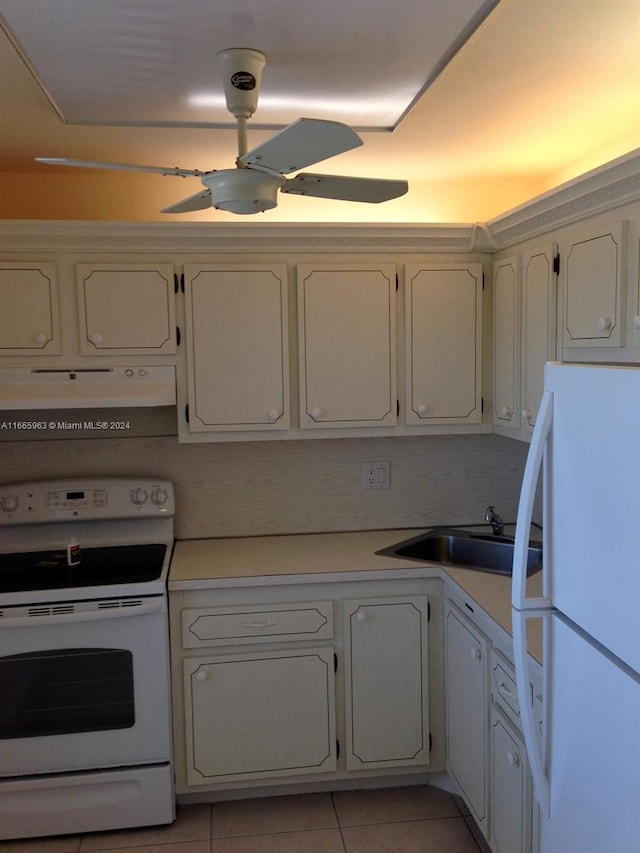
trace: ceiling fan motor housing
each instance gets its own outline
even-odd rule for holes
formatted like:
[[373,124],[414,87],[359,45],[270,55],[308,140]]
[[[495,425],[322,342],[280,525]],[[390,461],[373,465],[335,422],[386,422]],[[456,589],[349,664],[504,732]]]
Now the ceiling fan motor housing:
[[238,214],[251,214],[265,211],[277,206],[277,193],[286,180],[283,176],[270,174],[249,169],[232,169],[213,172],[202,176],[202,183],[210,189],[212,207]]
[[222,69],[224,90],[228,109],[236,118],[241,117],[250,118],[256,110],[260,89],[262,70],[266,62],[265,55],[259,51],[247,48],[233,48],[221,51],[217,56]]

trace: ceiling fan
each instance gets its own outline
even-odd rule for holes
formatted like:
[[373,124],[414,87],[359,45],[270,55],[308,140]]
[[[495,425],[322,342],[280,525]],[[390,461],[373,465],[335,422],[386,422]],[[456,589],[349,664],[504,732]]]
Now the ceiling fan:
[[180,213],[212,207],[238,214],[252,214],[276,207],[278,192],[340,200],[379,203],[401,196],[408,191],[407,181],[336,176],[301,172],[291,179],[285,176],[313,164],[362,145],[360,137],[347,125],[335,121],[300,118],[257,147],[247,151],[247,120],[256,112],[262,70],[266,61],[264,54],[256,50],[244,48],[233,48],[219,52],[219,60],[222,68],[224,88],[227,107],[237,120],[238,154],[235,168],[219,170],[202,170],[99,162],[76,159],[37,157],[37,161],[45,164],[143,172],[184,177],[199,177],[205,189],[177,203],[163,209],[162,213]]

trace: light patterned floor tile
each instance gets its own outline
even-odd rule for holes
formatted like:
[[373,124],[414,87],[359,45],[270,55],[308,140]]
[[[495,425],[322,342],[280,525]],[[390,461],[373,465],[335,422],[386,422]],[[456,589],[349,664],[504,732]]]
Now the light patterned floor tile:
[[36,838],[7,841],[0,841],[0,853],[78,853],[81,840],[81,836],[60,836],[56,837],[48,837],[40,839]]
[[410,821],[396,823],[349,827],[344,827],[342,831],[347,853],[479,853],[479,849],[467,827],[463,818],[452,818]]
[[176,821],[171,825],[159,827],[127,829],[88,834],[83,837],[79,849],[80,853],[87,853],[94,851],[138,849],[147,847],[152,850],[155,844],[165,851],[166,845],[183,843],[210,839],[210,815],[211,807],[208,803],[197,805],[178,806],[176,812]]
[[460,813],[452,796],[447,792],[432,786],[421,785],[408,787],[334,792],[333,797],[340,825],[345,826],[396,822],[410,820],[450,817],[457,817]]
[[301,832],[273,833],[263,835],[258,835],[213,839],[212,853],[346,853],[339,829],[318,829]]
[[207,838],[206,840],[182,841],[171,843],[144,844],[140,846],[136,844],[124,847],[110,848],[101,853],[210,853],[211,847],[211,842]]
[[338,827],[330,793],[318,793],[231,801],[214,804],[212,808],[212,838],[238,836],[259,835]]

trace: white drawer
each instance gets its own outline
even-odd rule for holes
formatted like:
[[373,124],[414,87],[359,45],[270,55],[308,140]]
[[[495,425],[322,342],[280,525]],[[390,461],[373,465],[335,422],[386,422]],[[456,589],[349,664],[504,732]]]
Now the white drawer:
[[333,637],[333,603],[329,601],[280,605],[261,605],[213,608],[187,609],[182,612],[183,645],[186,649],[206,646],[241,645],[251,643],[330,639]]
[[520,712],[514,668],[493,648],[491,654],[492,701],[506,713],[516,724],[520,726]]

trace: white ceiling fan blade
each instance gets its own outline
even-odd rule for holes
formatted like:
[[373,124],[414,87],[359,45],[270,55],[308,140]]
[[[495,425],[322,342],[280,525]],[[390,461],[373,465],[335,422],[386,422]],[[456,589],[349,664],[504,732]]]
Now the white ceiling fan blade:
[[161,213],[173,214],[182,213],[209,208],[212,206],[211,191],[207,188],[202,190],[195,194],[181,201],[162,209]]
[[408,181],[348,177],[306,173],[300,173],[295,178],[287,180],[286,184],[281,188],[281,192],[302,195],[340,200],[374,203],[384,202],[403,195],[408,191]]
[[338,122],[315,119],[300,118],[268,140],[240,157],[240,162],[248,166],[282,174],[289,173],[355,148],[363,144],[358,135],[348,126]]
[[191,176],[195,176],[199,177],[206,173],[199,170],[182,169],[178,167],[161,167],[142,165],[111,163],[78,159],[37,157],[36,161],[45,164],[111,170],[118,170],[144,172],[183,177]]

